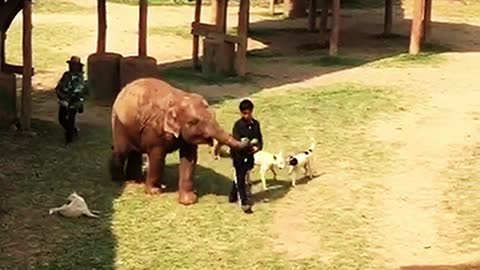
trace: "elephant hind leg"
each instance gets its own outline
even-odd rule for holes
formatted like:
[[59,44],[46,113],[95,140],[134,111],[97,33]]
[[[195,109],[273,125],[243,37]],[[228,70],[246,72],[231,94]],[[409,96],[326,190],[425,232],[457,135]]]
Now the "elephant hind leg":
[[131,151],[128,155],[127,159],[126,172],[126,176],[127,180],[130,180],[139,181],[143,179],[142,170],[142,153],[137,151]]

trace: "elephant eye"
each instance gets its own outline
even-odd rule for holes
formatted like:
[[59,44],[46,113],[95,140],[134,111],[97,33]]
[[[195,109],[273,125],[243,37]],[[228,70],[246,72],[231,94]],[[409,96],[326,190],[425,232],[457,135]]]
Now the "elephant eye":
[[200,119],[195,119],[191,120],[187,123],[190,125],[194,125],[198,124],[199,120]]

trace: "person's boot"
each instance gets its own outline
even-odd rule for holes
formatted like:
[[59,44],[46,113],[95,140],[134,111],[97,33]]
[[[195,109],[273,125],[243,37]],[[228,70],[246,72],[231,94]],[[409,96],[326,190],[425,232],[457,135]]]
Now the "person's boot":
[[244,213],[249,214],[250,214],[254,213],[252,209],[253,206],[250,204],[244,204],[246,205],[242,205],[241,207]]

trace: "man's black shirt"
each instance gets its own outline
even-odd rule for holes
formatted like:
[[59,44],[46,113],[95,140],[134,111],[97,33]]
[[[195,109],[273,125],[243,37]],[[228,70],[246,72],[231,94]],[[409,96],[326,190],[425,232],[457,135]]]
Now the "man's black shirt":
[[[256,145],[259,150],[262,150],[263,146],[263,138],[260,127],[260,123],[254,119],[250,122],[243,118],[238,119],[233,126],[232,134],[235,139],[240,140],[243,138],[247,138],[251,140],[255,138],[258,140],[258,144]],[[237,151],[232,149],[231,154],[233,161],[235,166],[242,164],[248,165],[249,167],[253,167],[254,164],[253,155],[250,151],[251,149],[247,148],[247,149]]]

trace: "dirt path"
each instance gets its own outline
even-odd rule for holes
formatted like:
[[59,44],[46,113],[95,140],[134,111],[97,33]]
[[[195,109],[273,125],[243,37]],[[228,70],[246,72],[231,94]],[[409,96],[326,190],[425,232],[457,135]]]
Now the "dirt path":
[[[480,254],[452,254],[450,243],[439,238],[439,225],[446,227],[454,222],[452,215],[440,206],[443,199],[442,172],[462,147],[478,142],[480,138],[477,134],[479,123],[474,119],[473,112],[477,111],[480,98],[480,88],[476,82],[478,74],[472,67],[480,60],[480,54],[476,53],[450,54],[450,61],[440,69],[430,68],[395,69],[379,70],[362,67],[334,73],[296,84],[298,87],[315,84],[326,84],[345,81],[352,82],[371,83],[371,78],[377,78],[374,84],[387,85],[394,80],[396,86],[406,89],[416,89],[408,93],[425,101],[390,119],[384,119],[373,124],[371,128],[373,136],[396,149],[395,166],[393,171],[380,180],[386,191],[379,191],[378,200],[383,216],[378,218],[378,229],[383,239],[380,253],[389,269],[397,269],[401,266],[416,265],[449,265],[473,262]],[[286,208],[277,213],[275,226],[279,226],[277,244],[280,249],[295,258],[299,250],[314,250],[320,248],[307,236],[312,234],[306,225],[291,226],[296,223],[280,217],[288,215],[291,208],[286,204],[278,209]],[[293,201],[298,200],[295,207],[299,207],[312,198],[292,191],[289,195]],[[308,239],[297,245],[297,239]],[[283,227],[295,228],[295,230],[279,229]],[[309,213],[308,209],[302,208],[302,213]],[[310,188],[315,189],[315,180]],[[444,230],[442,234],[449,235]],[[417,74],[414,78],[410,74]]]
[[376,135],[386,143],[397,145],[397,167],[382,180],[387,190],[380,198],[383,203],[384,218],[379,225],[385,239],[384,251],[390,266],[394,267],[419,264],[426,265],[448,265],[468,262],[475,258],[470,254],[452,254],[448,244],[440,240],[439,233],[439,224],[453,224],[451,217],[441,206],[443,193],[441,181],[443,180],[441,173],[447,166],[450,159],[454,157],[455,151],[465,146],[477,142],[479,138],[476,134],[479,125],[473,118],[471,113],[476,109],[474,102],[480,98],[480,93],[470,87],[471,78],[457,72],[446,81],[430,81],[429,89],[437,89],[431,95],[427,103],[404,114],[393,120],[379,124],[375,130]]

